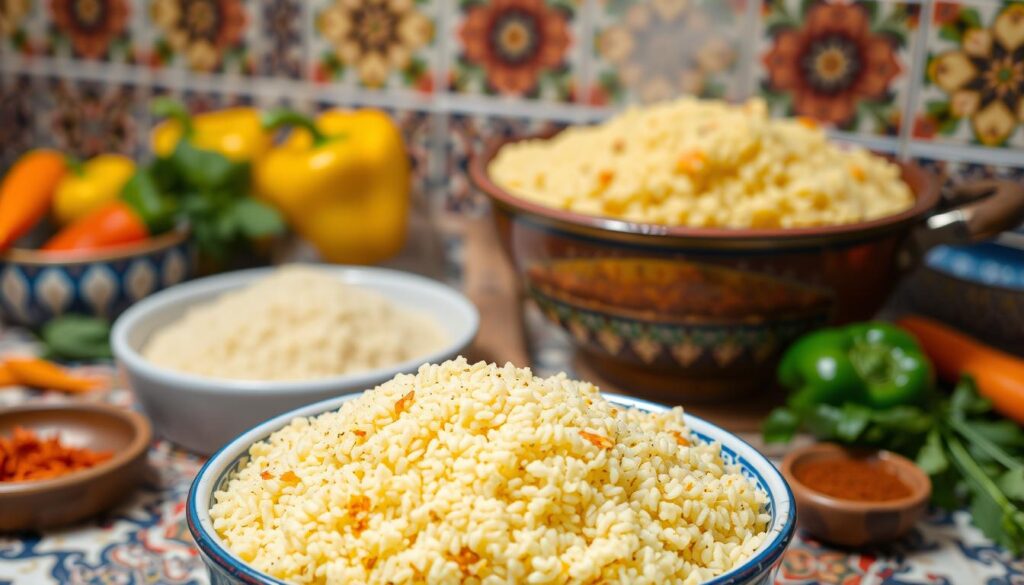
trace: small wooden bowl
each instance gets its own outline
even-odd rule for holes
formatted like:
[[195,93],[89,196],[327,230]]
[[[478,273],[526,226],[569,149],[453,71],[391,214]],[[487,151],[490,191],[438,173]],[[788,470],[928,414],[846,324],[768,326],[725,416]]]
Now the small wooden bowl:
[[94,515],[119,503],[137,486],[145,473],[147,450],[152,438],[151,426],[143,416],[137,413],[102,404],[67,403],[50,405],[26,405],[0,410],[0,436],[8,437],[16,426],[24,427],[44,437],[59,434],[60,440],[67,445],[93,450],[114,452],[112,458],[94,467],[47,480],[16,482],[0,482],[0,532],[36,530],[74,523]]
[[[885,450],[856,450],[829,443],[820,443],[794,450],[782,462],[782,472],[794,492],[799,526],[817,539],[841,546],[858,547],[894,540],[906,534],[920,518],[926,509],[931,493],[930,478],[912,462],[904,457]],[[873,459],[896,476],[911,490],[911,494],[903,498],[881,502],[864,502],[834,498],[812,489],[799,481],[795,473],[796,468],[811,461],[852,457]]]

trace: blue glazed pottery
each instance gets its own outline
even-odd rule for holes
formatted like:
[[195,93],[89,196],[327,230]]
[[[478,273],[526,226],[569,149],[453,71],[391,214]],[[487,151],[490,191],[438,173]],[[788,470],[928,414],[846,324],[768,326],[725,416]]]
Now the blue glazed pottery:
[[940,246],[928,252],[925,261],[926,268],[915,274],[909,287],[909,299],[914,309],[942,320],[982,340],[1024,356],[1024,250],[993,243],[960,246]]
[[187,233],[175,231],[159,236],[141,244],[114,250],[76,255],[59,255],[24,249],[13,249],[0,256],[0,318],[4,323],[36,328],[55,317],[67,313],[74,313],[114,318],[132,304],[154,292],[181,282],[191,277],[195,270],[195,256]]
[[[187,501],[187,521],[190,532],[209,571],[212,585],[285,585],[281,581],[257,571],[229,551],[214,529],[209,510],[214,501],[213,494],[224,488],[232,475],[245,461],[251,445],[263,440],[298,417],[308,417],[339,409],[344,402],[359,396],[355,394],[319,402],[276,417],[257,426],[236,438],[209,459],[192,484]],[[706,583],[710,585],[767,585],[773,582],[784,552],[793,538],[795,527],[795,511],[792,491],[780,473],[769,460],[748,444],[734,435],[697,417],[684,414],[686,424],[699,441],[721,443],[722,458],[728,463],[738,465],[742,473],[768,494],[767,512],[771,517],[765,542],[748,561],[733,570]],[[605,397],[611,402],[625,408],[634,408],[647,412],[665,412],[667,407],[634,398],[610,394]]]

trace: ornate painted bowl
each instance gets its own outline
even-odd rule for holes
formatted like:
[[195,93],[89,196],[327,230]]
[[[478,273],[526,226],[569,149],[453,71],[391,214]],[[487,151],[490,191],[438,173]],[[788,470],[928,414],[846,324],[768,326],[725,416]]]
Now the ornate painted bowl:
[[0,256],[0,321],[35,328],[55,317],[67,313],[74,313],[114,318],[132,304],[154,292],[181,282],[191,277],[195,269],[195,256],[186,231],[172,231],[141,244],[112,250],[73,256],[48,254],[37,250],[13,249]]
[[[222,490],[234,472],[244,463],[251,445],[263,440],[298,417],[308,417],[339,409],[344,402],[360,395],[352,394],[309,405],[271,419],[238,436],[210,458],[193,481],[187,500],[187,524],[210,574],[212,585],[285,585],[284,583],[255,569],[231,552],[215,530],[209,513],[216,492]],[[765,511],[771,518],[763,544],[746,562],[727,573],[705,583],[705,585],[767,585],[772,584],[783,554],[793,537],[795,528],[795,506],[792,491],[780,472],[771,462],[746,442],[725,430],[692,415],[684,414],[686,424],[698,440],[709,443],[716,442],[721,445],[722,458],[727,463],[737,465],[742,473],[769,496]],[[634,408],[647,412],[665,412],[665,406],[629,397],[606,394],[607,400],[624,408]]]
[[486,169],[504,143],[497,143],[470,162],[470,175],[476,186],[490,197],[499,236],[526,289],[550,320],[567,330],[592,368],[622,387],[670,400],[720,400],[769,385],[778,355],[795,337],[824,324],[870,318],[887,298],[902,270],[898,260],[906,237],[938,203],[937,181],[917,166],[901,163],[902,177],[916,195],[915,205],[899,214],[859,224],[797,229],[708,229],[633,223],[555,209],[521,199],[494,184]]

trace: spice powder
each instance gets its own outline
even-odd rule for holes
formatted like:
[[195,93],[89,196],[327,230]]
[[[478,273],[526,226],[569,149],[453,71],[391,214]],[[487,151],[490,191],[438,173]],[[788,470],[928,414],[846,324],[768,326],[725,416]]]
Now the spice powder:
[[910,496],[913,491],[879,460],[860,458],[844,458],[816,459],[799,465],[794,471],[796,478],[807,487],[813,490],[838,499],[865,502],[882,502],[896,500]]

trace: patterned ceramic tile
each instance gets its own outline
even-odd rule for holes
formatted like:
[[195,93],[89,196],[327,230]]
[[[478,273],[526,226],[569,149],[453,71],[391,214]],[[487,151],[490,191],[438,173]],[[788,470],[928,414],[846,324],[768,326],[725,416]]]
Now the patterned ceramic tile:
[[1021,167],[999,166],[974,162],[953,161],[930,158],[918,158],[914,161],[927,170],[939,177],[945,187],[958,184],[985,179],[996,178],[1024,181],[1024,159]]
[[127,63],[135,62],[136,56],[132,38],[132,26],[133,11],[142,5],[128,0],[50,0],[38,3],[44,5],[47,19],[48,53],[53,56]]
[[997,147],[1024,148],[1024,2],[956,3],[940,2],[935,5],[934,20],[928,40],[928,58],[923,77],[923,87],[915,115],[913,134],[915,138]]
[[302,0],[260,0],[262,13],[261,18],[261,55],[259,60],[258,69],[260,75],[298,79],[302,77],[304,55],[303,42],[304,5]]
[[735,97],[739,88],[738,62],[743,16],[747,0],[599,0],[594,18],[593,69],[586,100],[593,105],[616,104],[635,101],[648,102],[667,99],[680,94],[693,94],[708,97]]
[[16,55],[29,56],[44,52],[46,48],[45,31],[45,19],[42,2],[38,0],[0,0],[0,58],[9,59]]
[[759,61],[761,94],[768,100],[775,114],[805,116],[842,130],[866,134],[898,135],[903,110],[907,102],[913,46],[917,36],[920,5],[902,2],[848,2],[837,0],[764,0],[762,19],[764,32]]
[[344,86],[374,89],[409,89],[428,93],[433,91],[434,75],[439,62],[435,31],[442,0],[312,0],[307,8],[311,38],[307,39],[310,49],[310,75],[315,82],[337,82]]
[[255,68],[253,49],[260,30],[253,25],[256,0],[146,0],[148,34],[151,44],[142,60],[155,68],[174,67],[200,73],[216,73],[220,72],[250,74]]
[[554,101],[573,101],[582,65],[582,20],[577,0],[454,0],[446,4],[452,9],[446,20],[449,24],[447,67],[447,83],[450,90],[461,93],[537,98]]
[[35,80],[26,76],[3,74],[0,78],[0,128],[3,128],[3,143],[0,149],[0,175],[24,152],[34,146],[35,138],[33,123],[34,109],[33,92],[25,89],[35,86]]
[[487,209],[487,198],[472,186],[468,174],[468,167],[471,156],[484,148],[491,142],[500,138],[552,131],[562,128],[564,124],[548,120],[502,117],[491,117],[480,115],[454,114],[447,121],[446,139],[443,176],[438,179],[438,187],[444,198],[443,206],[445,211],[451,213],[479,214]]
[[251,94],[245,93],[238,87],[227,85],[215,91],[211,91],[192,89],[172,88],[160,86],[153,88],[153,97],[171,97],[183,103],[192,114],[197,114],[225,108],[240,106],[249,106],[255,104],[255,99]]
[[149,96],[148,90],[140,87],[104,82],[55,79],[39,80],[43,90],[39,96],[33,96],[33,113],[35,117],[37,144],[56,148],[84,158],[107,152],[116,152],[138,157],[145,149],[145,129]]

